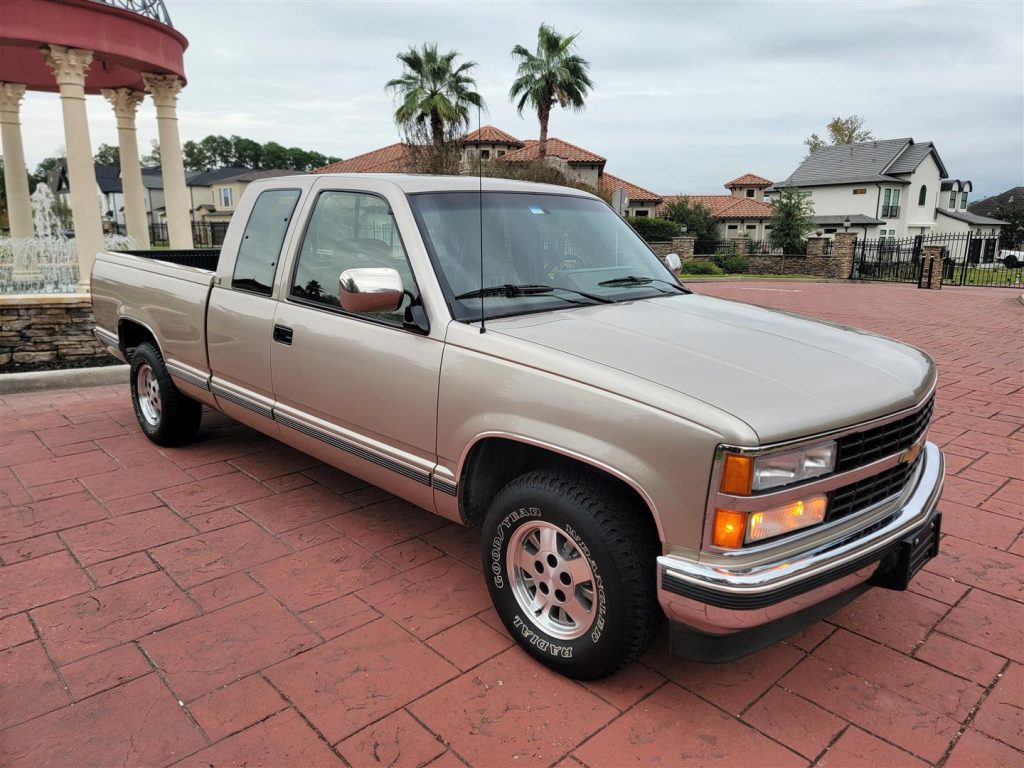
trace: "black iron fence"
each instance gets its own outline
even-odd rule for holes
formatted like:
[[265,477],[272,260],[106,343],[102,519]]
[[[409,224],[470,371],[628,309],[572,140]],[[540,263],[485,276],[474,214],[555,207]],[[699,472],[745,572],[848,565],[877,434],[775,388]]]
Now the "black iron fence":
[[923,249],[927,246],[939,246],[942,250],[943,283],[960,286],[1014,287],[1024,285],[1024,258],[1021,254],[1000,249],[998,236],[980,236],[969,232],[925,235],[899,239],[891,238],[858,241],[851,277],[858,279],[900,282],[920,283],[923,267]]
[[[228,222],[192,222],[192,231],[194,246],[198,248],[218,248],[222,245],[228,226]],[[150,243],[154,246],[168,246],[170,241],[167,223],[151,223],[149,227]]]

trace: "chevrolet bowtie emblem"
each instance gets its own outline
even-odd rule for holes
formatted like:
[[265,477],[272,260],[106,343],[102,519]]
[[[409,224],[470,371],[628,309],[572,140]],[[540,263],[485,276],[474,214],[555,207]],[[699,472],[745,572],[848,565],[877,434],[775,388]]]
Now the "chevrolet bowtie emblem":
[[913,463],[919,455],[923,447],[923,443],[918,443],[907,450],[900,456],[899,463],[904,464]]

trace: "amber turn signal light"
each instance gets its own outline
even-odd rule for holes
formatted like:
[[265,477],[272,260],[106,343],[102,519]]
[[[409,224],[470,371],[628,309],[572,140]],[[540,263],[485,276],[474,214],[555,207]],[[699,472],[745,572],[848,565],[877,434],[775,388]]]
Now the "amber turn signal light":
[[749,495],[752,487],[754,461],[752,457],[726,453],[720,486],[721,492],[735,495]]
[[745,530],[747,517],[745,513],[722,509],[716,509],[713,528],[713,544],[718,547],[732,549],[740,548],[744,542]]

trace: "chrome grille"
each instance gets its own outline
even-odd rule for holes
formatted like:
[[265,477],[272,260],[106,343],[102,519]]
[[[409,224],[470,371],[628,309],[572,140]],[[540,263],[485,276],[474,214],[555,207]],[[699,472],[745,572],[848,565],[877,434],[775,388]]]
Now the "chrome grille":
[[934,394],[921,409],[901,419],[860,432],[847,435],[838,440],[838,451],[835,471],[841,472],[851,470],[871,463],[880,459],[906,450],[916,443],[925,433],[930,423],[934,405]]

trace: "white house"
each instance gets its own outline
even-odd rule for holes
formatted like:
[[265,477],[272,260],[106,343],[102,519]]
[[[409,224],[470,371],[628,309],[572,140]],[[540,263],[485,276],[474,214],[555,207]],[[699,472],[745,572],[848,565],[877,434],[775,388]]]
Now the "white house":
[[1003,222],[967,213],[971,182],[948,179],[948,173],[932,141],[916,143],[911,137],[826,147],[812,154],[786,179],[772,186],[771,193],[794,186],[814,204],[814,220],[827,236],[847,227],[867,240],[882,237],[897,238],[969,231],[990,236]]
[[[124,200],[119,168],[95,163],[94,167],[96,179],[96,192],[97,202],[104,225],[109,228],[123,227],[125,223],[124,212]],[[69,207],[71,203],[70,190],[66,164],[61,164],[49,177],[49,184],[54,195]]]

